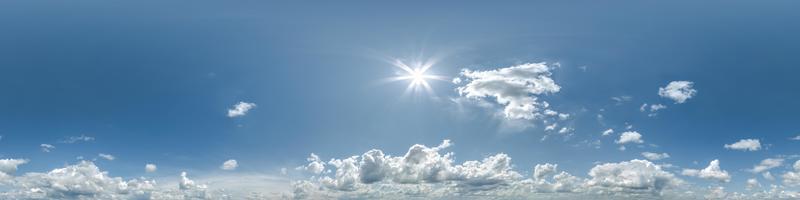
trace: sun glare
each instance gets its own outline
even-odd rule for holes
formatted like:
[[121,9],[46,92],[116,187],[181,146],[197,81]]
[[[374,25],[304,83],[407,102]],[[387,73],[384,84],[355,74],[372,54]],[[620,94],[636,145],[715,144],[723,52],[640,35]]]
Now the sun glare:
[[397,76],[390,79],[392,81],[400,81],[405,80],[409,81],[408,85],[404,94],[412,93],[417,93],[423,90],[430,95],[434,95],[434,92],[428,80],[446,80],[445,77],[435,75],[427,74],[428,70],[436,63],[431,61],[421,63],[423,62],[416,62],[408,64],[400,60],[395,60],[392,65],[400,69]]

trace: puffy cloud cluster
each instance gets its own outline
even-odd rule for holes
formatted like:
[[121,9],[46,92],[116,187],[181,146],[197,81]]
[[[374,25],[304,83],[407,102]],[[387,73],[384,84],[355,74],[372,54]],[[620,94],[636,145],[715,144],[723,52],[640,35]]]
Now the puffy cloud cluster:
[[468,69],[462,70],[461,75],[465,80],[466,84],[457,88],[460,95],[469,98],[490,100],[504,106],[503,112],[506,118],[511,119],[536,119],[544,116],[544,112],[549,106],[548,102],[540,100],[539,97],[541,95],[559,92],[560,88],[551,77],[550,67],[545,63],[528,63],[520,65],[492,70],[482,71],[473,71]]
[[647,193],[659,194],[666,188],[677,186],[683,182],[672,174],[662,170],[660,166],[652,163],[646,160],[632,160],[618,163],[607,163],[596,166],[590,170],[589,174],[592,178],[587,183],[591,186],[608,189],[604,191],[622,192]]
[[[584,179],[558,170],[558,165],[549,163],[536,165],[530,178],[525,178],[521,173],[514,170],[509,156],[501,153],[485,157],[481,160],[467,161],[457,165],[451,153],[442,153],[443,149],[452,144],[446,140],[436,147],[428,147],[424,145],[413,145],[403,156],[391,156],[375,148],[359,156],[353,156],[340,159],[332,159],[323,165],[322,173],[309,179],[294,182],[293,198],[380,198],[390,196],[397,198],[402,197],[433,198],[497,197],[502,198],[529,197],[533,194],[550,194],[555,196],[567,196],[571,198],[589,198],[585,195],[598,194],[610,195],[609,200],[615,197],[632,195],[661,196],[664,189],[679,185],[683,182],[670,173],[662,170],[660,166],[645,160],[634,160],[617,163],[608,163],[596,166],[589,172],[590,179]],[[313,164],[320,161],[318,157],[313,156],[309,160],[309,165],[298,167],[299,171],[322,165]]]
[[238,117],[246,115],[248,111],[256,107],[256,103],[240,102],[234,106],[234,108],[228,110],[227,116],[232,118],[234,117]]
[[674,100],[676,104],[684,103],[687,100],[693,97],[697,92],[697,90],[693,89],[693,82],[689,81],[672,81],[665,87],[660,87],[658,92],[659,96],[670,99]]
[[109,176],[108,172],[102,171],[91,161],[82,161],[76,164],[54,169],[45,173],[31,172],[17,177],[10,175],[16,171],[17,166],[28,162],[27,160],[17,159],[1,159],[0,164],[0,172],[5,178],[3,184],[5,190],[0,193],[0,199],[221,199],[227,196],[223,193],[207,191],[207,187],[188,178],[186,172],[182,173],[178,187],[158,187],[155,180],[140,178],[126,180],[122,178]]
[[791,171],[787,172],[781,176],[783,178],[783,182],[785,185],[792,186],[800,186],[800,160],[799,160],[794,163],[793,168],[794,171]]
[[735,150],[750,151],[757,151],[761,149],[761,145],[759,140],[757,139],[744,139],[732,144],[725,144],[723,148]]
[[698,177],[700,178],[722,182],[730,182],[731,177],[727,171],[721,169],[719,164],[719,160],[712,160],[706,168],[700,170],[696,169],[684,169],[682,172],[683,175],[690,176]]

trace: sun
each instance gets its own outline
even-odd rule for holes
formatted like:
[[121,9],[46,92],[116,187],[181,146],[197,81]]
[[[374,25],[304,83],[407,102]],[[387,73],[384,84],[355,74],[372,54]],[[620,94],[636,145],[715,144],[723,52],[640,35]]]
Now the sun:
[[399,75],[388,80],[393,81],[401,81],[405,80],[409,82],[404,94],[413,93],[419,93],[420,91],[424,91],[430,95],[434,95],[435,94],[428,80],[439,80],[443,81],[447,79],[443,76],[433,75],[427,73],[436,62],[431,61],[423,62],[415,62],[407,63],[399,59],[395,59],[392,65],[400,69],[397,74]]

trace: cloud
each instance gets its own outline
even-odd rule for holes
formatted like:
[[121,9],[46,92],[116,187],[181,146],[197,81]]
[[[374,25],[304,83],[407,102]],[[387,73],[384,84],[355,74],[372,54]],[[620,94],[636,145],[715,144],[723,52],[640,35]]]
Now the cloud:
[[312,153],[311,153],[309,157],[306,159],[309,163],[305,166],[301,166],[295,169],[302,170],[303,170],[313,174],[321,174],[325,167],[325,162],[322,161],[316,154]]
[[770,158],[762,160],[758,165],[754,165],[753,169],[749,170],[750,172],[757,173],[762,173],[762,172],[770,170],[770,169],[778,167],[782,165],[784,161],[784,159],[776,158]]
[[684,182],[677,178],[672,174],[661,169],[661,167],[646,160],[632,160],[618,163],[608,163],[595,166],[590,170],[589,174],[592,178],[587,183],[588,185],[607,189],[606,191],[616,191],[642,193],[640,192],[658,194],[664,189],[676,186]]
[[761,149],[761,145],[759,140],[757,139],[744,139],[732,144],[725,144],[723,148],[735,150],[750,151],[757,151]]
[[99,157],[107,160],[111,161],[115,160],[115,157],[113,155],[100,153],[101,154],[98,154]]
[[95,140],[95,138],[81,134],[80,136],[71,136],[67,138],[60,141],[58,142],[62,143],[65,143],[70,144],[80,142],[86,142]]
[[[411,147],[403,156],[391,156],[378,149],[370,150],[359,156],[353,156],[330,160],[322,174],[313,176],[306,180],[298,180],[294,182],[291,197],[302,199],[365,199],[397,198],[438,199],[522,199],[534,196],[547,199],[624,199],[657,198],[663,195],[668,195],[665,190],[679,187],[684,182],[671,173],[662,170],[660,166],[645,160],[635,160],[597,165],[589,171],[589,179],[581,178],[559,170],[557,164],[548,163],[535,165],[529,179],[515,170],[508,155],[500,153],[487,156],[480,160],[466,161],[458,165],[453,158],[453,153],[443,153],[442,150],[453,145],[446,139],[442,144],[432,147],[418,144]],[[320,159],[308,159],[314,163]]]
[[617,105],[621,105],[625,102],[628,102],[632,100],[633,98],[633,97],[625,95],[620,96],[612,97],[610,98],[617,103],[615,104]]
[[665,159],[670,157],[670,155],[666,153],[657,153],[647,152],[643,152],[642,155],[643,156],[649,160],[655,161],[658,160]]
[[693,82],[689,81],[672,81],[665,87],[660,87],[658,92],[659,96],[670,99],[674,100],[676,104],[680,104],[691,98],[697,94],[697,90],[693,89]]
[[18,168],[19,165],[25,164],[29,162],[27,159],[0,159],[0,177],[10,175],[16,172]]
[[246,115],[248,111],[256,107],[256,104],[252,103],[244,102],[242,101],[235,105],[234,104],[234,108],[228,110],[227,116],[232,118],[234,117],[238,117]]
[[682,175],[698,177],[700,178],[722,182],[730,182],[731,177],[727,171],[721,169],[719,165],[719,160],[712,160],[706,168],[700,170],[694,169],[685,169],[682,171]]
[[543,63],[527,63],[525,64],[492,70],[482,71],[475,71],[467,69],[462,70],[461,75],[465,80],[466,85],[456,88],[460,95],[469,98],[496,102],[504,107],[503,112],[504,116],[509,119],[535,119],[543,117],[543,113],[549,106],[548,102],[540,100],[538,96],[559,92],[560,88],[551,77],[550,67]]
[[618,144],[637,143],[641,143],[645,142],[641,139],[642,135],[639,133],[635,131],[626,131],[628,132],[623,132],[620,136],[619,140],[615,141]]
[[56,148],[55,146],[48,144],[40,144],[41,151],[44,152],[51,152],[51,150]]
[[614,131],[613,129],[608,129],[602,132],[602,136],[607,136],[615,132]]
[[238,162],[236,160],[232,159],[225,161],[220,167],[220,169],[227,170],[235,170],[238,166]]
[[796,141],[800,140],[800,135],[797,135],[797,136],[789,138],[791,140],[795,140]]
[[800,186],[800,160],[799,160],[794,163],[793,167],[793,171],[786,172],[786,173],[781,176],[783,179],[783,184],[789,186]]
[[145,165],[145,172],[148,172],[149,173],[157,171],[157,166],[154,164],[149,164],[149,163]]

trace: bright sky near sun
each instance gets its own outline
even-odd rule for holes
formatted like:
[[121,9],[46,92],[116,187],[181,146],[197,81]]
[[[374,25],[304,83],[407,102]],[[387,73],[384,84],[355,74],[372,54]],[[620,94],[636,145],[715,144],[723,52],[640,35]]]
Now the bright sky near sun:
[[15,1],[0,1],[0,143],[0,199],[536,199],[800,199],[800,114],[800,85],[797,80],[800,46],[800,1],[541,2],[331,2],[317,3],[254,1],[235,2],[191,1]]

